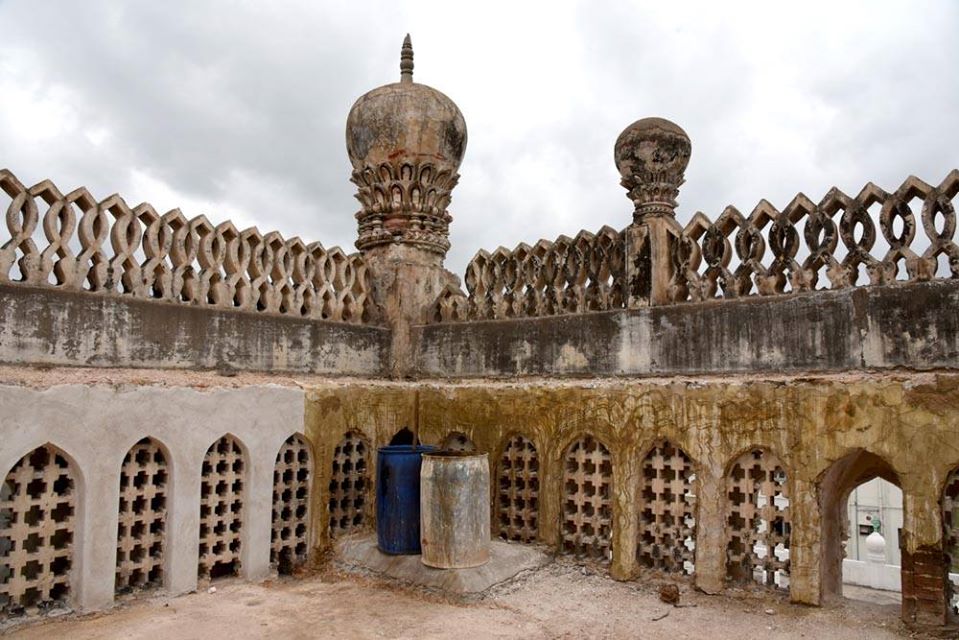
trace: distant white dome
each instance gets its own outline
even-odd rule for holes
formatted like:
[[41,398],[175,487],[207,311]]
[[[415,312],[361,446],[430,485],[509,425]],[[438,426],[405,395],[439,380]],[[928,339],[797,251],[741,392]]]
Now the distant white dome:
[[876,561],[885,562],[885,556],[886,542],[883,536],[878,531],[874,531],[865,539],[865,545],[867,553],[867,557],[871,560]]

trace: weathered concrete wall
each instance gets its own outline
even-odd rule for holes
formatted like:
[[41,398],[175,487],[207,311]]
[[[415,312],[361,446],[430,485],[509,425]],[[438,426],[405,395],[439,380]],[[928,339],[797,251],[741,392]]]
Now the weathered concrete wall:
[[378,376],[383,370],[390,344],[390,331],[383,328],[182,305],[81,292],[70,292],[14,285],[0,285],[0,363],[122,367],[269,371]]
[[451,431],[464,432],[483,450],[491,452],[493,478],[507,439],[518,432],[533,440],[539,453],[539,538],[559,547],[562,506],[562,461],[565,450],[580,434],[591,433],[609,447],[613,461],[613,576],[628,579],[641,574],[636,558],[639,489],[642,459],[657,440],[665,438],[682,448],[694,460],[699,484],[697,495],[696,584],[708,592],[720,591],[726,583],[727,475],[730,465],[739,455],[755,447],[764,447],[782,460],[788,479],[792,527],[790,588],[793,601],[820,604],[822,593],[820,556],[824,541],[822,480],[828,470],[849,454],[865,450],[884,460],[894,471],[903,488],[905,516],[903,539],[907,551],[941,549],[941,494],[947,474],[959,464],[959,375],[911,374],[870,374],[786,379],[677,380],[492,383],[449,385],[341,385],[311,388],[307,396],[307,432],[318,447],[315,530],[325,530],[325,477],[330,477],[330,450],[346,431],[358,430],[375,446],[386,444],[393,433],[404,426],[417,427],[423,442],[438,443]]
[[239,439],[247,458],[242,516],[241,575],[254,580],[269,574],[273,470],[278,450],[289,435],[302,431],[304,420],[304,392],[297,388],[262,384],[232,388],[204,388],[146,386],[138,385],[72,384],[41,388],[1,384],[0,389],[0,433],[4,439],[0,452],[0,471],[4,476],[23,455],[48,442],[63,452],[79,474],[79,496],[71,578],[72,603],[82,611],[106,607],[113,601],[121,464],[129,449],[143,437],[152,437],[166,449],[170,472],[166,525],[164,587],[169,593],[183,593],[197,588],[201,466],[207,448],[227,432]]
[[443,324],[415,327],[419,374],[426,377],[583,376],[644,376],[745,373],[814,372],[901,368],[922,370],[959,367],[959,282],[931,282],[736,300],[731,299],[620,311],[543,318]]

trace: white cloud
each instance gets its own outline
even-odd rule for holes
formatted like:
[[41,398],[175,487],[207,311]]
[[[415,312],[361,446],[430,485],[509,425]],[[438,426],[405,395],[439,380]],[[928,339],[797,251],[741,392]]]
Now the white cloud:
[[451,209],[455,217],[448,266],[459,274],[476,250],[627,223],[631,212],[612,162],[612,143],[625,125],[648,114],[671,118],[690,132],[694,151],[680,199],[681,219],[698,209],[715,216],[729,202],[748,212],[762,197],[784,206],[800,189],[816,200],[833,184],[854,193],[869,179],[892,189],[910,172],[935,183],[959,163],[954,124],[959,108],[958,4],[949,0],[917,2],[683,3],[524,2],[294,3],[199,2],[132,3],[10,1],[0,4],[0,20],[10,26],[0,44],[0,163],[31,183],[50,176],[64,191],[84,183],[98,196],[119,192],[131,203],[147,200],[163,211],[178,205],[187,215],[207,214],[215,223],[224,219],[351,248],[356,211],[342,131],[350,104],[363,92],[397,78],[401,36],[411,31],[416,52],[416,79],[446,92],[464,110],[470,139]]

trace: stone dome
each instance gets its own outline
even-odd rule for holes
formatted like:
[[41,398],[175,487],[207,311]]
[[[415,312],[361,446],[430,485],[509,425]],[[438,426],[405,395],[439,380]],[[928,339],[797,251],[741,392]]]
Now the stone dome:
[[412,82],[413,52],[408,34],[401,50],[401,81],[377,88],[360,97],[354,104],[347,119],[346,134],[347,149],[353,169],[351,180],[358,188],[356,196],[363,208],[356,215],[358,222],[357,249],[364,250],[380,246],[397,244],[414,245],[443,257],[449,248],[448,229],[451,217],[447,210],[453,189],[459,178],[457,171],[465,152],[467,132],[463,115],[453,101],[436,89]]
[[614,153],[616,165],[622,175],[674,173],[682,174],[687,166],[691,155],[691,140],[683,129],[671,121],[657,117],[649,117],[638,120],[627,127],[619,136],[615,144]]
[[394,164],[406,161],[416,163],[427,161],[455,171],[459,166],[464,155],[467,141],[467,131],[464,117],[454,102],[441,92],[429,86],[412,82],[412,49],[408,35],[404,43],[401,61],[401,80],[372,90],[360,97],[351,108],[347,121],[346,140],[349,157],[355,170],[361,170],[367,166],[376,167],[384,163]]
[[636,218],[648,215],[672,215],[679,186],[684,182],[684,172],[691,156],[691,140],[683,129],[671,121],[656,117],[649,117],[638,120],[630,125],[619,135],[614,147],[614,159],[621,176],[621,183],[626,189],[636,208],[634,214]]

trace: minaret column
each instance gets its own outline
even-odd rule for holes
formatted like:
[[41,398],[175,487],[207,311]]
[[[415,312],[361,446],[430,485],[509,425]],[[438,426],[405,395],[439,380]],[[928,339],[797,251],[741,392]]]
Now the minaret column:
[[459,178],[458,169],[464,155],[467,139],[465,120],[455,103],[442,93],[426,85],[413,82],[413,48],[408,34],[402,45],[400,64],[400,81],[377,88],[359,98],[350,110],[346,130],[347,148],[353,169],[351,180],[356,186],[361,208],[356,214],[358,225],[357,248],[364,254],[372,285],[372,295],[394,334],[389,369],[392,377],[407,377],[413,369],[415,352],[411,327],[428,321],[429,310],[446,285],[458,286],[458,279],[444,268],[443,262],[449,247],[449,227],[452,217],[448,211],[452,191]]

